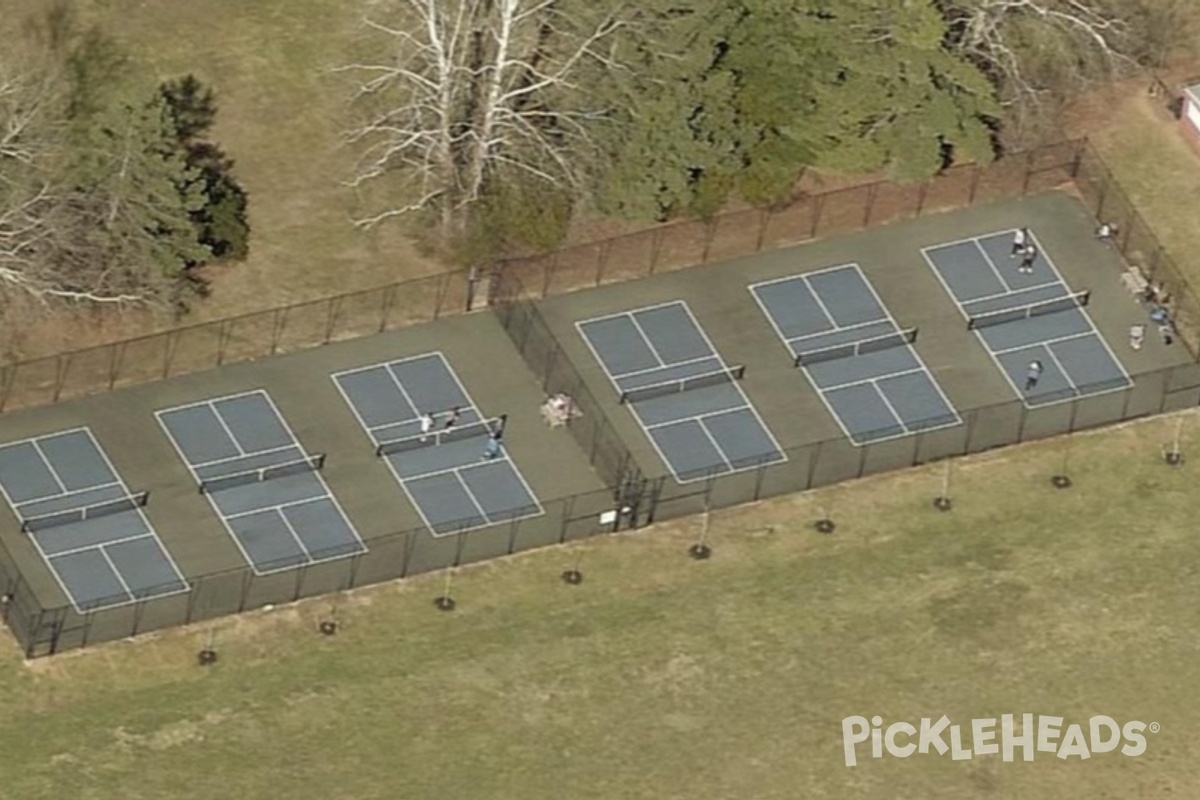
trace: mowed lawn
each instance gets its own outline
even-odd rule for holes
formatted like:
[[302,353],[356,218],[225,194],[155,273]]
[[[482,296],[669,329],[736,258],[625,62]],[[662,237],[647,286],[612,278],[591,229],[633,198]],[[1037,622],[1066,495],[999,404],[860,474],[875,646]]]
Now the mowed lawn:
[[[584,584],[569,588],[556,577],[577,555],[553,549],[462,570],[451,586],[460,608],[446,615],[431,607],[444,585],[439,575],[357,592],[338,605],[342,631],[329,639],[314,632],[328,600],[225,620],[214,628],[220,664],[205,671],[193,662],[212,629],[199,627],[22,665],[10,643],[4,645],[0,681],[0,797],[144,800],[166,798],[379,798],[681,800],[1192,797],[1200,790],[1200,702],[1194,689],[1200,676],[1200,544],[1196,531],[1200,455],[1176,469],[1162,465],[1159,448],[1174,435],[1173,420],[1160,419],[1074,438],[1067,463],[1076,488],[1057,491],[1047,481],[1064,463],[1065,441],[1004,450],[958,463],[952,476],[953,512],[939,515],[929,502],[941,489],[941,467],[931,467],[718,513],[712,521],[713,560],[698,564],[685,556],[701,524],[692,518],[586,543],[580,553]],[[1092,714],[1159,724],[1143,755],[1099,754],[1085,761],[1038,753],[1033,764],[987,755],[964,761],[930,755],[872,760],[862,745],[857,768],[843,766],[840,720],[852,714],[910,720],[947,715],[960,724],[1004,713],[1054,715],[1085,726]],[[808,525],[828,506],[839,525],[834,535],[818,535]],[[1183,447],[1200,446],[1200,418],[1187,416]]]
[[1182,133],[1180,123],[1169,118],[1164,108],[1165,98],[1150,98],[1139,80],[1137,88],[1110,106],[1109,122],[1091,134],[1091,140],[1122,187],[1166,249],[1173,257],[1193,286],[1200,286],[1200,227],[1195,223],[1200,211],[1200,155],[1189,146]]

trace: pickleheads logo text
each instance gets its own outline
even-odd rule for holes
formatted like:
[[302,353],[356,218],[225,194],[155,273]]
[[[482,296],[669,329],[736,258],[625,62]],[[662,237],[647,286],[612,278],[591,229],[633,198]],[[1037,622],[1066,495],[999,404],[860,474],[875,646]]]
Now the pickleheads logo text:
[[1033,761],[1037,753],[1051,754],[1060,759],[1090,759],[1093,755],[1117,752],[1128,757],[1139,756],[1147,750],[1146,733],[1158,733],[1159,724],[1130,721],[1120,724],[1113,718],[1102,715],[1092,716],[1085,724],[1075,723],[1064,726],[1064,717],[1029,714],[1018,715],[1006,714],[998,718],[971,719],[965,726],[953,722],[944,715],[938,719],[922,718],[916,725],[903,720],[884,725],[883,717],[850,716],[842,720],[842,733],[846,767],[857,766],[862,744],[863,755],[869,748],[871,758],[880,759],[886,754],[900,759],[919,754],[950,755],[952,760],[968,760],[978,756],[1000,755],[1003,761],[1012,762],[1019,752],[1021,760]]

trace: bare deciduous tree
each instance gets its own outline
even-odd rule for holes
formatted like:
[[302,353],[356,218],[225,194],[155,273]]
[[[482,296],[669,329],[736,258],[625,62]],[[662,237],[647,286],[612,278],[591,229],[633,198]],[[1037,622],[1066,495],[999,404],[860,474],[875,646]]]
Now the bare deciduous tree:
[[950,23],[953,45],[998,82],[1012,114],[1042,113],[1049,102],[1061,100],[1067,93],[1100,74],[1113,75],[1137,66],[1138,36],[1131,22],[1140,11],[1142,0],[942,0],[943,10]]
[[22,69],[15,68],[16,60],[0,64],[0,287],[45,302],[54,299],[105,304],[139,303],[151,300],[151,292],[134,291],[114,280],[101,253],[92,248],[72,247],[88,224],[78,213],[78,205],[57,179],[62,146],[61,125],[62,75],[47,64],[25,61]]
[[576,159],[589,143],[589,122],[599,115],[588,103],[586,90],[576,83],[585,64],[616,68],[603,48],[622,24],[610,13],[586,19],[588,4],[570,4],[568,0],[386,0],[363,20],[370,31],[387,38],[389,56],[347,65],[334,70],[356,76],[355,103],[365,118],[347,137],[362,152],[351,185],[360,190],[398,172],[410,187],[404,202],[390,203],[355,221],[365,229],[393,217],[416,211],[436,211],[444,239],[461,232],[474,206],[498,173],[512,174],[562,187],[576,183],[580,171]]

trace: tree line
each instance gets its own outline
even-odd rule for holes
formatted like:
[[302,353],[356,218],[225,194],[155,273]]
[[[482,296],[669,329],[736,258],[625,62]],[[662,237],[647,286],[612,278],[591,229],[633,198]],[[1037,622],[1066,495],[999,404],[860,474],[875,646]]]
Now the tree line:
[[214,92],[191,75],[154,85],[145,81],[122,48],[98,28],[79,27],[68,5],[58,5],[29,23],[20,45],[0,52],[0,289],[40,299],[105,304],[144,304],[184,308],[189,295],[204,291],[204,283],[195,277],[195,268],[215,260],[244,258],[248,246],[247,197],[232,173],[232,162],[208,136],[216,114]]
[[[645,221],[711,214],[734,198],[760,204],[786,201],[805,169],[854,174],[884,170],[899,181],[926,178],[957,161],[990,159],[1032,138],[1054,136],[1058,106],[1084,86],[1152,64],[1184,36],[1194,0],[525,0],[386,0],[363,6],[364,51],[372,56],[337,70],[353,77],[354,126],[346,137],[360,158],[350,182],[369,205],[356,224],[366,228],[403,216],[416,216],[465,262],[510,250],[551,247],[560,242],[578,209]],[[397,185],[410,187],[403,203],[392,200]]]

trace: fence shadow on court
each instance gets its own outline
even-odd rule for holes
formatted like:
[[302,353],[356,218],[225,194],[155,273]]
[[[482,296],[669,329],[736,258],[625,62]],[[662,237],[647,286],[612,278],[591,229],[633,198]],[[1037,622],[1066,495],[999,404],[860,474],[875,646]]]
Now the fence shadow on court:
[[[567,427],[607,488],[543,502],[544,514],[485,529],[434,537],[424,527],[367,539],[368,552],[272,574],[256,574],[249,567],[189,577],[190,591],[81,614],[69,606],[45,607],[0,542],[0,612],[29,658],[147,632],[467,564],[535,548],[566,544],[621,529],[830,485],[851,479],[1193,406],[1200,404],[1200,367],[1193,363],[1136,375],[1133,387],[1033,409],[1018,400],[960,411],[964,424],[858,447],[843,437],[786,448],[787,461],[720,474],[681,485],[665,472],[638,464],[537,308],[536,300],[555,294],[631,279],[944,210],[1074,185],[1097,217],[1120,225],[1120,251],[1173,293],[1181,336],[1195,354],[1198,306],[1191,288],[1087,142],[1068,142],[981,165],[956,166],[924,184],[875,183],[799,198],[787,207],[741,211],[698,222],[690,221],[500,264],[486,280],[488,304],[545,392],[570,394],[581,413]],[[433,320],[472,309],[479,284],[467,273],[446,274],[8,366],[0,370],[0,409],[37,405]]]

